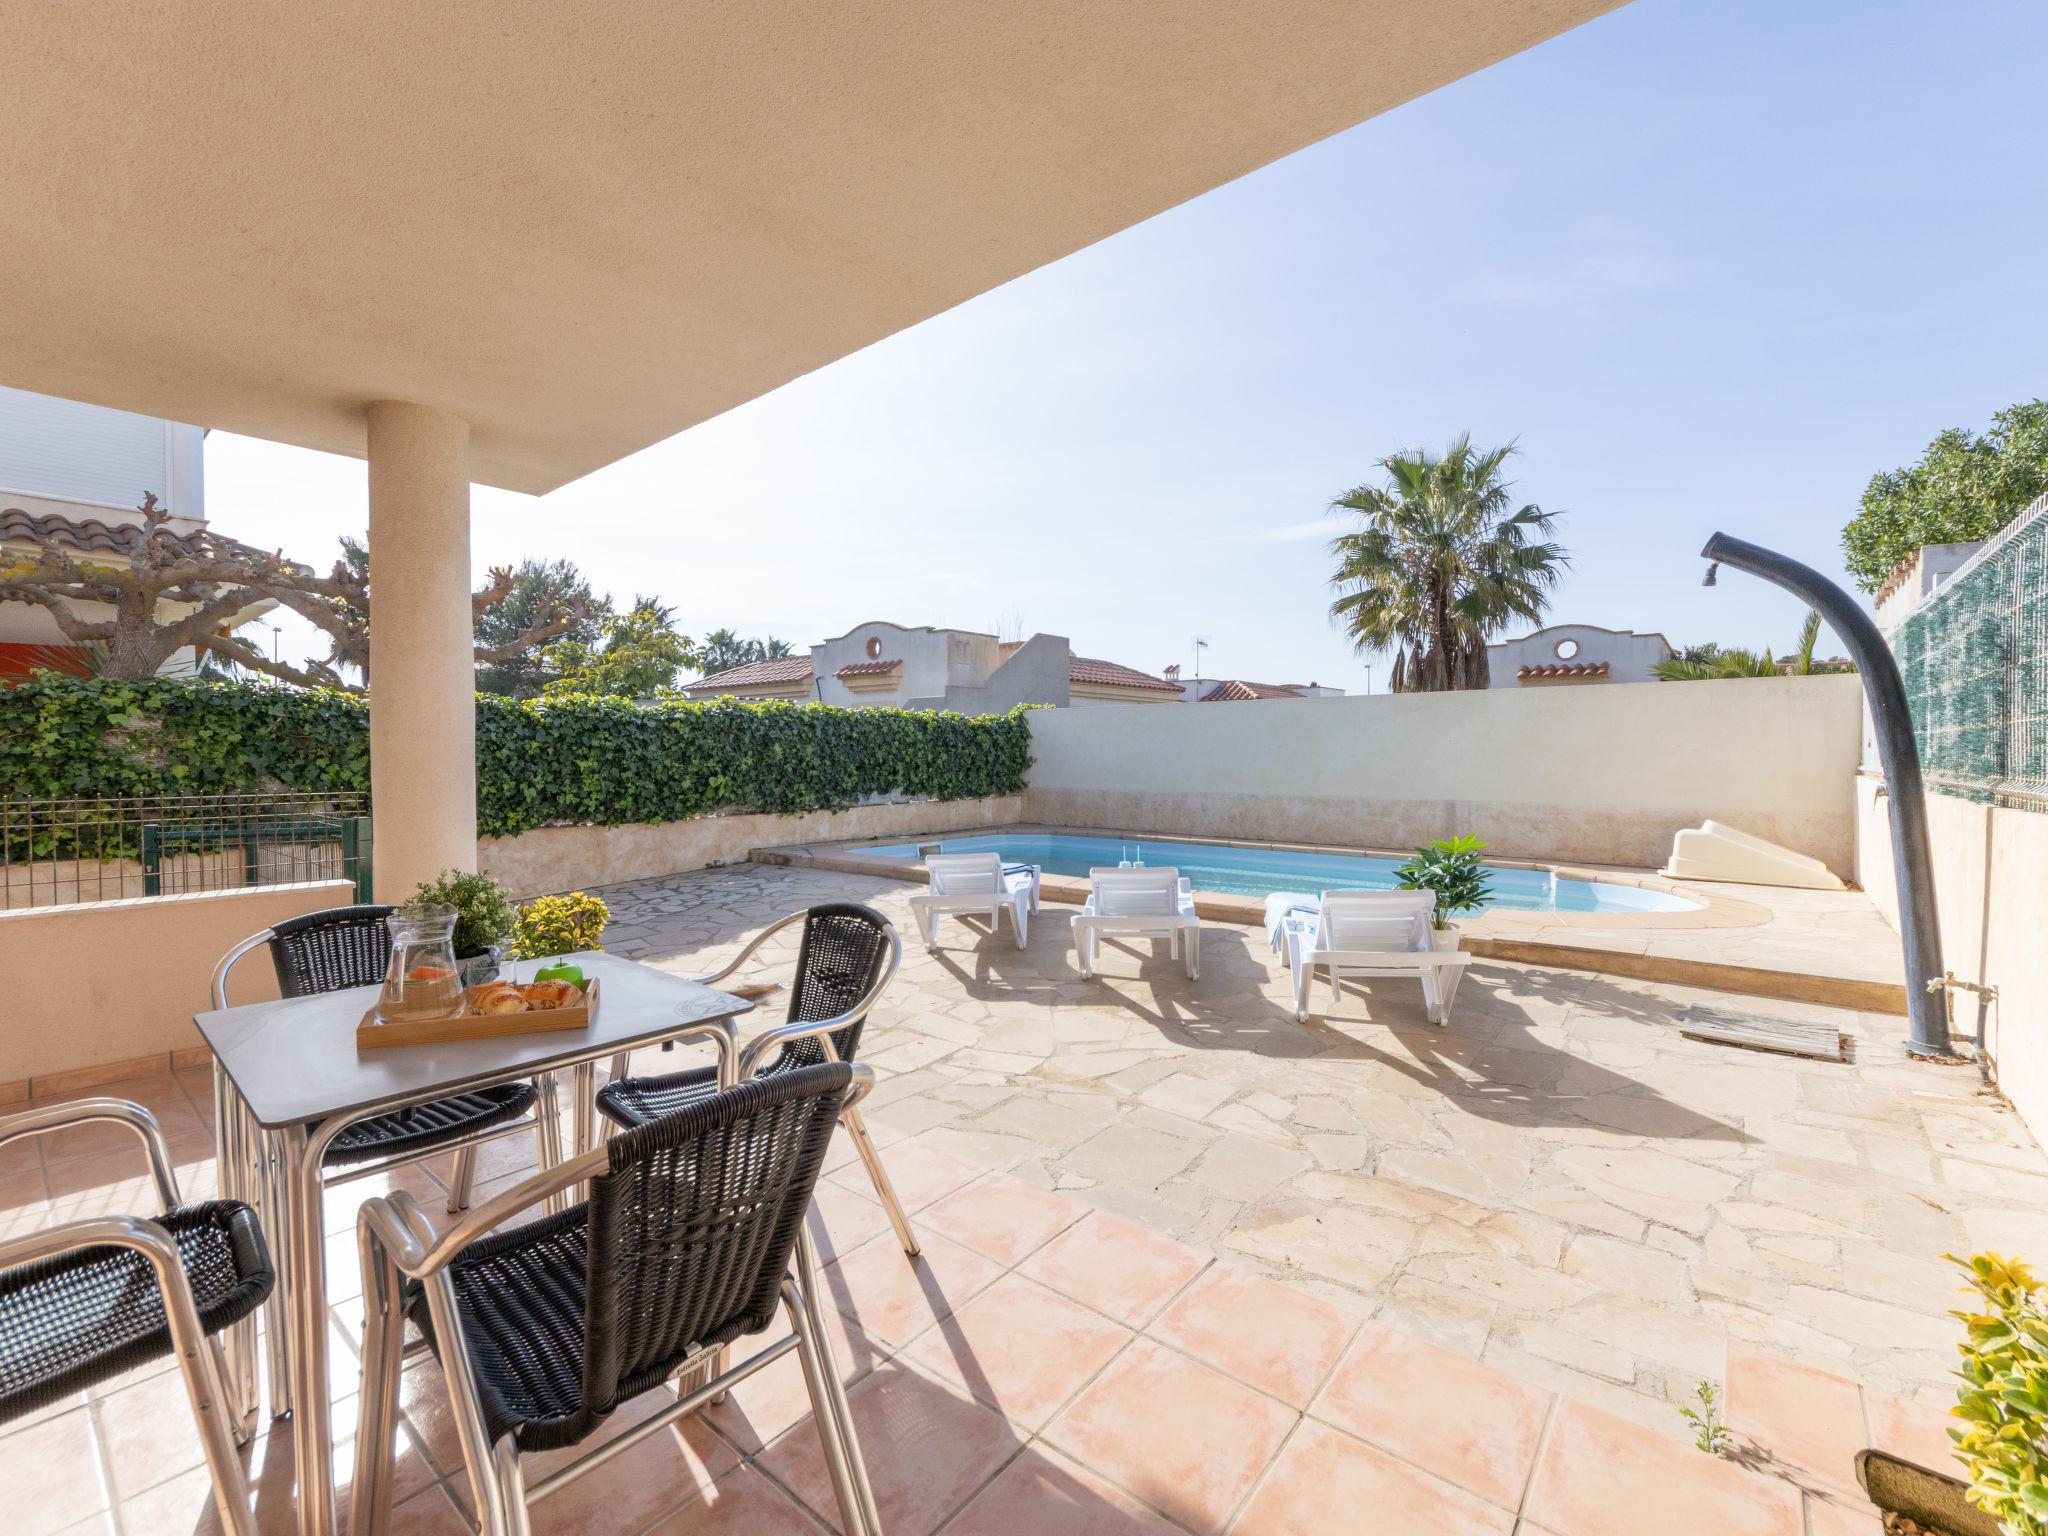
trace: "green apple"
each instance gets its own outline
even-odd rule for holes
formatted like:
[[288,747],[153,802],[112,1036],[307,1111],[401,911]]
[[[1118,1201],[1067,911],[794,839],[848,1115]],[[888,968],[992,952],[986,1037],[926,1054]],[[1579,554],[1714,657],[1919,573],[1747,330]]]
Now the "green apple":
[[543,967],[536,974],[535,981],[566,981],[581,989],[586,985],[584,974],[579,966],[567,963],[562,963]]

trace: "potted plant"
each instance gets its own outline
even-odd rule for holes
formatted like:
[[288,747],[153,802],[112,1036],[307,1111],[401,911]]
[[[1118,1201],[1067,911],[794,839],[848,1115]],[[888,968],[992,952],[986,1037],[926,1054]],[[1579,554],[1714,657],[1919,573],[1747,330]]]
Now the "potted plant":
[[579,891],[567,894],[541,897],[519,908],[513,927],[513,953],[517,959],[538,959],[602,948],[602,937],[610,912],[603,900]]
[[481,874],[444,870],[436,880],[422,883],[405,906],[441,905],[455,910],[457,917],[452,941],[464,987],[472,987],[497,978],[505,939],[515,930],[515,912],[506,891],[494,879]]
[[1432,891],[1435,896],[1432,925],[1438,950],[1458,949],[1461,933],[1451,919],[1460,913],[1484,908],[1492,896],[1490,873],[1483,861],[1484,840],[1469,834],[1450,839],[1438,839],[1427,847],[1418,847],[1413,856],[1397,868],[1395,875],[1402,889]]

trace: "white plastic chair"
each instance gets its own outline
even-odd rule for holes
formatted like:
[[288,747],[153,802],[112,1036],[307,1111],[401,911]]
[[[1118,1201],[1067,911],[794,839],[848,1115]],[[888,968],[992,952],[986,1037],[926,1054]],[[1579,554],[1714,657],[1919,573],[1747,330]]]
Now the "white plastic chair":
[[1446,1025],[1459,980],[1472,956],[1461,950],[1437,951],[1431,926],[1435,900],[1433,892],[1325,892],[1318,900],[1299,893],[1278,893],[1268,898],[1266,911],[1269,942],[1277,950],[1284,947],[1289,962],[1297,1020],[1305,1022],[1310,1017],[1310,990],[1318,969],[1327,977],[1333,1006],[1346,976],[1412,976],[1421,982],[1429,1021]]
[[1182,959],[1189,979],[1199,978],[1199,927],[1190,880],[1180,877],[1176,867],[1091,868],[1091,892],[1081,913],[1071,919],[1079,972],[1084,979],[1094,974],[1099,936],[1108,934],[1168,939],[1170,957]]
[[908,904],[928,950],[937,948],[939,918],[950,915],[987,914],[992,928],[998,927],[1001,914],[1009,914],[1019,949],[1026,947],[1029,915],[1039,910],[1040,867],[1005,863],[1000,854],[991,852],[927,856],[928,891],[911,897]]

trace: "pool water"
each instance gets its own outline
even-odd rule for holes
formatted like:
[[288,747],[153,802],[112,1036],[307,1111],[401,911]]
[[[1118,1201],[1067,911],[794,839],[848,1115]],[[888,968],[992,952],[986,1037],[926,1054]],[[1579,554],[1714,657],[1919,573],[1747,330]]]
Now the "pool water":
[[[997,852],[1010,861],[1039,865],[1046,873],[1085,878],[1091,868],[1133,863],[1176,866],[1198,891],[1258,897],[1285,890],[1317,893],[1325,889],[1398,890],[1394,872],[1400,861],[1388,858],[1171,841],[1103,838],[1056,833],[1017,833],[945,838],[938,845],[944,853]],[[1532,911],[1644,913],[1699,910],[1700,904],[1663,891],[1613,883],[1560,878],[1547,871],[1488,866],[1494,894],[1488,909]],[[860,848],[861,853],[915,860],[934,840]]]

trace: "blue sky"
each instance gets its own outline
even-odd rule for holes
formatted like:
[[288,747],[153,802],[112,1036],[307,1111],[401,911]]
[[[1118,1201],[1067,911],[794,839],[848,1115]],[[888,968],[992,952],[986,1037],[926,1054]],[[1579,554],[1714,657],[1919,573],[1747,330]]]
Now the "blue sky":
[[[1611,15],[1244,178],[540,499],[475,492],[477,564],[567,555],[618,596],[656,590],[696,634],[721,625],[809,644],[867,619],[1068,634],[1077,650],[1157,671],[1208,638],[1204,673],[1363,687],[1364,664],[1327,622],[1327,504],[1389,452],[1471,431],[1480,442],[1519,439],[1519,495],[1566,513],[1559,536],[1575,557],[1551,618],[1784,649],[1802,614],[1795,601],[1738,573],[1703,591],[1696,550],[1717,526],[1841,574],[1838,535],[1871,472],[1908,461],[1945,425],[1982,426],[1997,407],[2048,392],[2048,157],[2043,157],[2038,61],[2048,54],[2048,7],[2035,0],[1640,0]],[[220,529],[325,565],[337,534],[365,526],[362,464],[215,432],[207,448],[209,514]]]

